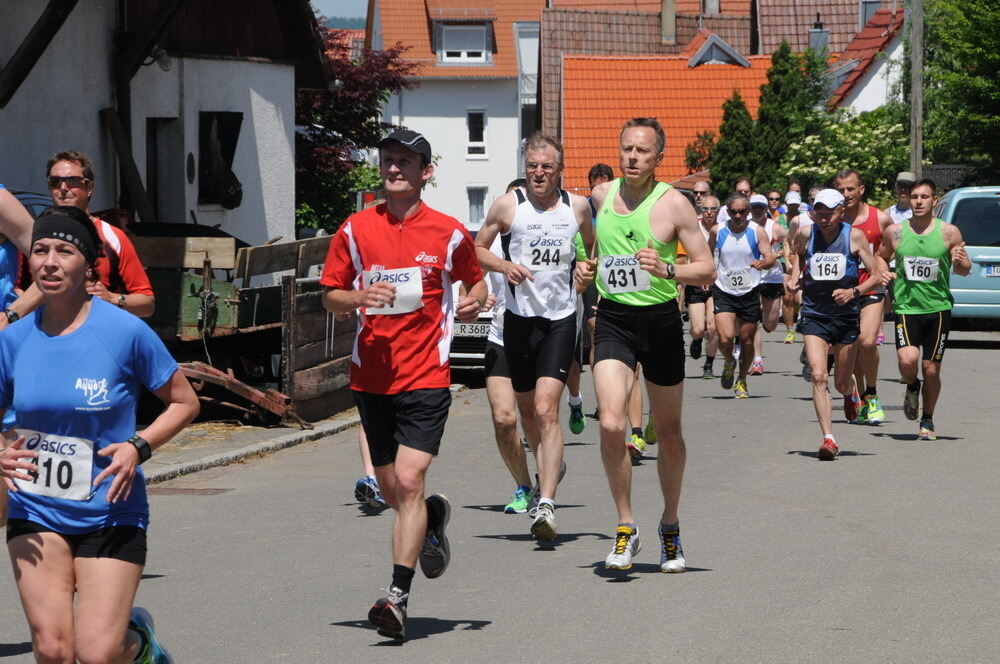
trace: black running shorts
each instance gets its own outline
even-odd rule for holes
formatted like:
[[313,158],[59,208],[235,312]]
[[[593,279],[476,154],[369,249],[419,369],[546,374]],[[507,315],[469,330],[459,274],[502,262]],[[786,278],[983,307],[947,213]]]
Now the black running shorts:
[[583,292],[581,296],[583,307],[584,320],[593,318],[596,314],[596,308],[599,298],[599,294],[595,284],[591,283]]
[[926,314],[901,314],[897,313],[895,327],[897,348],[912,346],[923,347],[922,359],[928,361],[941,362],[946,348],[947,338],[950,331],[951,310]]
[[804,336],[816,336],[831,344],[838,345],[852,344],[860,334],[859,323],[857,317],[835,317],[829,316],[825,317],[806,314],[802,314],[798,324],[798,331]]
[[506,310],[504,324],[504,350],[513,388],[517,392],[529,392],[535,390],[538,377],[550,377],[565,382],[567,378],[577,340],[576,327],[576,312],[558,321],[540,317],[523,317]]
[[670,386],[680,384],[684,378],[685,349],[683,335],[683,326],[676,300],[644,307],[631,306],[604,299],[599,303],[595,334],[595,363],[610,359],[621,361],[633,370],[641,362],[644,378],[655,385]]
[[695,285],[686,285],[684,291],[684,298],[687,305],[705,303],[712,298],[712,293],[711,289],[703,289],[702,287]]
[[770,299],[778,299],[784,296],[784,287],[783,283],[761,283],[757,288],[758,293],[761,298]]
[[353,394],[367,438],[373,465],[377,467],[394,463],[400,445],[426,452],[434,456],[438,453],[452,399],[449,388],[432,388],[415,390],[389,395],[375,394],[354,390]]
[[756,289],[742,295],[732,295],[720,289],[717,285],[713,285],[712,290],[714,313],[733,313],[744,322],[751,323],[756,323],[761,321],[760,297]]
[[147,541],[146,532],[141,528],[134,526],[112,526],[82,534],[67,534],[59,533],[33,521],[20,519],[9,519],[6,528],[6,536],[7,542],[21,536],[50,532],[60,535],[68,543],[73,558],[108,558],[136,564],[140,566],[145,566],[147,550]]
[[504,347],[492,341],[488,341],[485,353],[485,376],[488,378],[493,377],[510,378],[509,370],[506,361]]
[[858,301],[860,305],[860,309],[874,304],[881,304],[885,299],[885,292],[873,292],[861,295]]

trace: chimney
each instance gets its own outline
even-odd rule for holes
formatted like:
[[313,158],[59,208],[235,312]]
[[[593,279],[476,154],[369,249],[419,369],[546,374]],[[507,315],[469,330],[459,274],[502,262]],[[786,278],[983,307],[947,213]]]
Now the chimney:
[[812,29],[809,32],[809,47],[815,51],[824,51],[828,50],[829,42],[829,31],[825,29],[824,25],[820,19],[820,15],[817,11],[817,17]]
[[661,0],[661,41],[665,44],[676,44],[676,4],[675,0]]

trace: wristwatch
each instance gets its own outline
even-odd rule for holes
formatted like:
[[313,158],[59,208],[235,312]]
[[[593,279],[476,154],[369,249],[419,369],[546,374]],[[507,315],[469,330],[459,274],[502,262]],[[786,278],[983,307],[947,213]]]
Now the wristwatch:
[[667,269],[666,267],[667,275],[667,279],[674,279],[676,271],[674,263],[667,263]]
[[127,442],[135,447],[139,454],[140,459],[139,463],[141,464],[150,459],[153,454],[148,442],[142,437],[135,433]]
[[118,297],[117,304],[120,308],[124,308],[126,306],[127,302],[127,298],[125,294],[120,294]]
[[7,318],[8,324],[11,324],[19,320],[21,316],[16,312],[8,308],[3,311]]
[[853,287],[852,290],[853,297],[856,299],[860,297],[861,293],[857,287]]

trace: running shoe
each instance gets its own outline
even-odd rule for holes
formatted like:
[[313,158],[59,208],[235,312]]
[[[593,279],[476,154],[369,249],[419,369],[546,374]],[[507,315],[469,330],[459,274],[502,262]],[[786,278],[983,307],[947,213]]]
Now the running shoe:
[[554,509],[552,505],[548,503],[541,503],[528,514],[534,518],[530,530],[531,534],[538,540],[551,541],[556,539],[557,533],[554,516]]
[[919,390],[910,391],[908,386],[904,393],[903,406],[904,415],[909,420],[916,420],[918,416],[919,404],[919,398],[920,394]]
[[749,371],[749,375],[764,375],[764,364],[762,358],[755,358],[752,362]]
[[381,493],[376,479],[370,476],[366,476],[356,481],[355,489],[355,498],[357,502],[366,507],[373,509],[384,509],[388,507]]
[[849,424],[856,424],[861,425],[869,423],[869,409],[867,400],[863,399],[861,402],[861,406],[855,419],[849,422]]
[[518,487],[514,493],[512,501],[505,506],[504,513],[509,514],[522,514],[527,512],[531,498],[531,489],[528,487]]
[[[535,481],[530,498],[528,506],[528,510],[529,514],[537,508],[539,504],[539,500],[542,498],[539,479],[537,473],[535,475]],[[557,481],[557,485],[560,484],[566,473],[567,469],[565,461],[561,461],[559,476]]]
[[877,335],[876,340],[876,346],[880,346],[884,345],[885,339],[885,335],[881,332],[880,331]]
[[788,329],[786,332],[783,343],[788,344],[794,343],[796,339],[796,335],[794,330]]
[[867,395],[865,398],[865,407],[867,410],[867,423],[875,425],[882,424],[885,420],[885,414],[883,409],[880,404],[880,401],[877,395]]
[[632,558],[641,550],[641,544],[636,530],[627,526],[620,525],[617,527],[614,547],[611,553],[606,557],[605,564],[605,569],[629,570],[632,566]]
[[690,356],[694,359],[698,359],[702,356],[703,339],[693,339],[690,345]]
[[736,364],[736,359],[731,360],[726,360],[721,379],[721,384],[722,388],[727,390],[732,388],[733,384]]
[[713,368],[713,364],[705,364],[703,367],[703,373],[702,378],[706,380],[714,379],[715,377]]
[[582,406],[582,402],[580,405],[570,405],[569,425],[571,432],[575,435],[582,433],[586,424]]
[[660,528],[658,528],[661,549],[660,568],[661,572],[666,573],[683,573],[686,569],[686,563],[678,532],[679,531],[665,532]]
[[737,380],[735,383],[734,390],[735,398],[740,399],[744,399],[749,397],[746,380]]
[[369,622],[377,628],[377,634],[402,641],[405,637],[405,626],[407,610],[408,594],[395,586],[389,588],[387,596],[377,600],[371,608],[368,615]]
[[800,364],[805,366],[809,366],[807,355],[805,350],[804,343],[803,347],[800,353],[799,360]]
[[626,443],[626,446],[631,457],[636,459],[640,459],[642,458],[647,447],[646,441],[640,435],[633,433],[630,438]]
[[852,392],[852,393],[844,395],[843,409],[845,417],[848,422],[854,421],[858,416],[861,400],[856,388]]
[[450,518],[451,507],[447,497],[442,494],[433,494],[426,499],[426,505],[428,512],[433,511],[437,517],[437,527],[428,531],[419,555],[419,560],[421,569],[427,578],[436,578],[441,576],[446,570],[450,560],[450,550],[448,538],[445,534],[445,529]]
[[933,421],[928,419],[925,419],[920,421],[920,426],[918,436],[918,440],[932,441],[937,440],[937,438]]
[[824,438],[823,442],[817,453],[818,459],[824,461],[830,461],[835,459],[839,453],[839,446],[830,438]]
[[131,612],[129,628],[142,635],[144,642],[143,648],[137,655],[135,662],[142,664],[173,664],[173,659],[158,641],[154,633],[153,619],[147,610],[141,607],[134,607]]
[[812,370],[810,364],[805,364],[802,369],[801,374],[804,381],[808,382],[812,382]]
[[655,445],[657,442],[654,420],[650,417],[644,430],[644,434],[643,438],[648,445]]

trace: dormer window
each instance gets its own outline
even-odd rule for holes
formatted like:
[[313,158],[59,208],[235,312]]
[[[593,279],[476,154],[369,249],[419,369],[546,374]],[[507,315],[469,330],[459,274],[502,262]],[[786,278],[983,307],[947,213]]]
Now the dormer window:
[[440,60],[444,62],[481,63],[487,61],[487,34],[488,26],[484,24],[476,25],[446,25],[442,25],[442,43],[438,52]]

